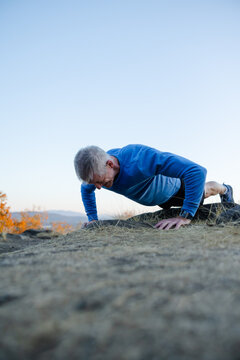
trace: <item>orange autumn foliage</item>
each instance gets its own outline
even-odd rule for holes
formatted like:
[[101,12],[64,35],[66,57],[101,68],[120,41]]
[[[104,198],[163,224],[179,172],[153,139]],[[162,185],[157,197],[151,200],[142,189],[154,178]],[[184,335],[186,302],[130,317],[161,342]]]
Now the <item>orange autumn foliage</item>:
[[[43,228],[44,222],[48,217],[47,213],[37,213],[31,216],[29,212],[21,212],[21,216],[20,220],[13,218],[10,212],[10,208],[7,204],[7,195],[0,191],[0,233],[4,232],[16,234],[19,234],[29,229],[38,229]],[[52,224],[52,229],[56,232],[64,234],[68,232],[72,231],[72,226],[66,223],[62,222],[56,222]]]
[[65,234],[69,232],[73,231],[73,227],[67,223],[65,222],[54,222],[53,224],[52,222],[52,227],[53,231],[57,232],[58,233]]
[[0,191],[0,233],[2,232],[6,232],[13,227],[13,221],[11,216],[10,209],[7,205],[7,195]]
[[21,220],[13,219],[13,227],[10,232],[18,234],[30,229],[39,229],[43,227],[43,224],[46,219],[47,219],[48,215],[44,213],[45,214],[35,214],[31,216],[28,212],[21,212]]

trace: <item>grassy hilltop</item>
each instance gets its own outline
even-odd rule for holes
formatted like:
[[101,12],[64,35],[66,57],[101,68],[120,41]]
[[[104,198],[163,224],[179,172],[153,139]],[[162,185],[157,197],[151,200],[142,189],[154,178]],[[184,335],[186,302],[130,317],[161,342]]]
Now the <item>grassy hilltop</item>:
[[80,230],[67,235],[45,240],[21,239],[23,246],[14,251],[10,248],[17,240],[5,240],[5,247],[0,257],[0,282],[1,286],[0,305],[0,359],[7,359],[109,359],[129,360],[162,359],[202,359],[235,360],[239,359],[240,313],[240,227],[232,225],[218,226],[208,226],[202,222],[179,230],[159,231],[151,228],[129,229],[113,226],[89,230]]

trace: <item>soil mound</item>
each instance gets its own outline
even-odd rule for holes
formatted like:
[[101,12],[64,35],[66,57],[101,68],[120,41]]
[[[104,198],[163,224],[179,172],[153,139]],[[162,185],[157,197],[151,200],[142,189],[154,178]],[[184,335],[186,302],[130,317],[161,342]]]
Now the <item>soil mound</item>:
[[[176,207],[168,210],[160,210],[155,212],[147,213],[132,217],[127,220],[103,220],[94,222],[87,225],[86,229],[94,229],[99,227],[112,226],[124,227],[129,229],[134,228],[149,228],[153,227],[156,223],[162,219],[164,219],[178,216],[181,208]],[[229,223],[234,222],[240,223],[240,205],[234,204],[236,203],[230,204],[213,203],[200,206],[194,218],[190,224],[194,224],[200,221],[211,222],[211,224],[216,224],[216,225]]]

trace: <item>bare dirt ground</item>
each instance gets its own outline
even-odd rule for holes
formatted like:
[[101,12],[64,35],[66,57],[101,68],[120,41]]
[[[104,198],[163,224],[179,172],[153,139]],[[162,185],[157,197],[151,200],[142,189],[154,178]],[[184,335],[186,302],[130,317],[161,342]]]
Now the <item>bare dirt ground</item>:
[[137,228],[129,229],[112,226],[90,230],[79,230],[68,235],[50,239],[27,238],[7,240],[0,240],[0,340],[0,360],[31,359],[116,360],[159,360],[169,359],[240,360],[240,225],[209,226],[199,222],[191,226],[177,230],[161,231],[150,228]]

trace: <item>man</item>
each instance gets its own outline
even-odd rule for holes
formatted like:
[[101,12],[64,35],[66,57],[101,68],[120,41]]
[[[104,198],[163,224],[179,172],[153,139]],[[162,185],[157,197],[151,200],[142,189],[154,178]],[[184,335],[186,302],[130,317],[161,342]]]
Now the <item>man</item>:
[[167,152],[162,152],[156,149],[144,145],[132,144],[121,148],[112,149],[106,152],[96,146],[89,146],[79,150],[75,157],[74,162],[76,173],[79,179],[83,181],[81,188],[82,199],[85,207],[89,222],[98,220],[95,196],[94,192],[96,188],[100,190],[102,187],[109,190],[123,195],[141,204],[149,206],[159,205],[162,209],[168,209],[172,206],[181,206],[181,210],[178,217],[161,220],[154,227],[166,230],[173,228],[179,228],[190,223],[198,208],[203,202],[205,198],[219,194],[222,203],[234,203],[232,187],[230,185],[220,184],[214,181],[205,183],[206,173],[206,169],[195,163],[183,157]]

